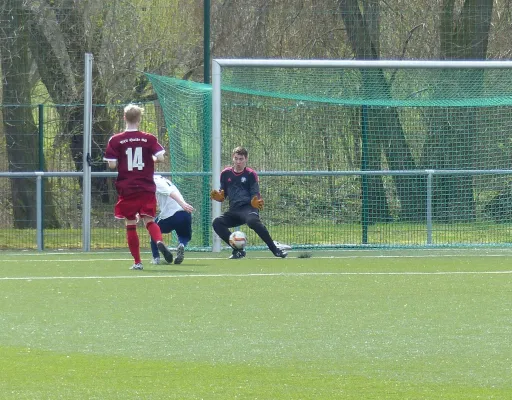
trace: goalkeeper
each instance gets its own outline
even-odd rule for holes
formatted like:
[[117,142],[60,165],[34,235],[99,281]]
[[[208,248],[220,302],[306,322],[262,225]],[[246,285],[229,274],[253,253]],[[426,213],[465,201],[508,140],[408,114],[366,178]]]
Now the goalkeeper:
[[[240,226],[245,224],[257,234],[266,244],[271,252],[277,257],[285,258],[287,254],[284,250],[277,247],[264,224],[260,221],[259,211],[263,209],[264,202],[259,193],[259,183],[258,176],[255,170],[247,167],[248,155],[248,151],[242,147],[236,147],[232,153],[233,166],[225,168],[221,173],[220,180],[220,189],[211,191],[210,196],[214,201],[223,202],[227,197],[229,200],[229,209],[220,216],[214,219],[212,225],[214,230],[221,239],[229,245],[229,239],[231,232],[229,228]],[[230,259],[239,259],[245,257],[246,253],[245,250],[233,249]]]

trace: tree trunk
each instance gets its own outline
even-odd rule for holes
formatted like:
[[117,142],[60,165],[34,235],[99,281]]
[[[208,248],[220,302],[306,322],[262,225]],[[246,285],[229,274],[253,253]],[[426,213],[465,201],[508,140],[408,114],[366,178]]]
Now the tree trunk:
[[[406,141],[397,110],[393,108],[382,108],[370,107],[368,111],[369,137],[368,143],[367,166],[369,170],[382,170],[382,153],[386,156],[389,167],[393,170],[407,170],[416,168],[412,153]],[[379,47],[377,30],[379,25],[374,19],[379,17],[374,2],[365,2],[372,18],[371,22],[362,14],[358,0],[339,0],[339,5],[349,40],[355,55],[356,59],[374,60],[379,58],[378,51]],[[425,186],[423,178],[415,178],[403,176],[394,176],[393,180],[396,187],[398,199],[401,205],[400,214],[400,219],[410,221],[425,220]],[[381,177],[373,177],[368,179],[369,205],[371,211],[370,222],[385,221],[390,220],[389,209]],[[385,78],[383,71],[368,71],[362,70],[363,84],[366,88],[380,87],[386,96],[391,97],[390,85]]]
[[[1,64],[3,76],[3,101],[6,105],[2,108],[6,139],[9,171],[13,172],[36,171],[40,169],[38,163],[38,148],[37,144],[38,128],[35,124],[32,107],[26,105],[31,104],[30,70],[31,62],[28,50],[28,45],[30,38],[26,29],[26,15],[19,7],[18,1],[9,0],[4,2],[0,11],[1,19],[5,23],[2,27],[0,41]],[[35,228],[37,223],[36,212],[36,186],[35,179],[19,178],[13,178],[11,183],[14,223],[15,228]],[[45,181],[44,208],[45,217],[44,221],[47,228],[59,228],[59,223],[56,216],[50,181]]]
[[[479,131],[476,121],[479,110],[475,109],[459,108],[461,109],[432,109],[427,117],[429,129],[428,139],[423,147],[422,164],[423,168],[448,169],[474,169],[475,154],[474,150]],[[454,14],[455,0],[444,0],[442,7],[440,29],[441,51],[440,58],[449,60],[464,59],[486,59],[488,40],[494,0],[466,0],[459,16]],[[473,221],[476,217],[473,177],[469,176],[441,176],[434,179],[433,192],[433,216],[435,220],[446,222],[459,221]],[[462,81],[471,82],[474,93],[481,92],[483,83],[483,71],[472,70],[464,73],[460,71],[445,71],[444,79],[449,81],[451,85],[444,85],[443,90],[449,87],[454,88],[452,93],[444,93],[445,96],[455,98],[460,96],[457,83]]]

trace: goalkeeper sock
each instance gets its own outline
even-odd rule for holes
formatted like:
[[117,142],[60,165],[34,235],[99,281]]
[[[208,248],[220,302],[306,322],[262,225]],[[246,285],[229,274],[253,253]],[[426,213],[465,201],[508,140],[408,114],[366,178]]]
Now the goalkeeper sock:
[[161,230],[157,223],[156,223],[152,221],[145,226],[148,231],[152,240],[156,243],[162,241],[162,235]]
[[126,227],[126,231],[127,241],[130,252],[134,259],[135,264],[140,263],[141,263],[140,250],[140,246],[139,239],[135,225],[129,225]]

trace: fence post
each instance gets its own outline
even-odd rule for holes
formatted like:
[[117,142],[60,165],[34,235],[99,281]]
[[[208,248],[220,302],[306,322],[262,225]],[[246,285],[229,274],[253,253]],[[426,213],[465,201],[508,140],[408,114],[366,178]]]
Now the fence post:
[[43,251],[43,236],[44,238],[43,231],[43,212],[44,208],[43,203],[43,195],[42,191],[43,179],[44,171],[40,171],[36,173],[36,235],[37,247],[38,251]]
[[[368,177],[364,173],[361,178],[362,202],[361,216],[362,232],[362,244],[368,244],[368,226],[369,220],[368,215],[369,211],[368,206]],[[366,105],[363,105],[361,109],[361,131],[362,143],[361,166],[361,170],[364,171],[368,169],[368,110]]]
[[[44,145],[44,105],[39,103],[38,108],[38,133],[39,137],[38,144],[38,151],[39,171],[44,172],[45,168]],[[38,222],[37,220],[38,227],[37,231],[38,239],[38,250],[44,250],[44,207],[41,207],[38,211]],[[44,191],[44,179],[39,177],[38,176],[36,185],[38,194],[35,196],[39,196],[43,205],[44,203],[45,196]]]
[[432,223],[432,186],[434,170],[426,170],[427,174],[427,189],[426,196],[427,194],[426,205],[426,211],[427,233],[427,245],[432,245],[432,228],[433,230]]

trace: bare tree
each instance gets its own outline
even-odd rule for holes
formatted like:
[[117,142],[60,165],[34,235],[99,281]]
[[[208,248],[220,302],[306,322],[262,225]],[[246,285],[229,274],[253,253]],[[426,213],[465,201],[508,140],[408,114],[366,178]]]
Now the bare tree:
[[[421,163],[424,168],[451,169],[470,169],[475,167],[475,142],[478,137],[478,109],[459,108],[440,111],[434,107],[426,117],[429,130],[428,139],[424,145]],[[493,0],[478,1],[474,0],[465,0],[459,10],[454,0],[443,0],[442,5],[439,30],[440,42],[440,58],[450,60],[486,59],[493,7]],[[433,204],[434,217],[439,220],[450,221],[454,219],[470,221],[476,218],[473,178],[469,176],[439,177],[435,181]],[[453,90],[444,94],[452,98],[457,98],[463,80],[471,82],[473,94],[481,93],[483,85],[483,71],[474,70],[463,73],[459,71],[447,71],[445,79],[451,83],[442,87],[442,91]]]
[[[367,152],[363,153],[366,168],[370,170],[380,170],[382,166],[381,154],[385,155],[390,169],[397,170],[416,169],[416,164],[402,128],[398,113],[396,108],[368,107],[363,111],[368,113],[367,119],[369,132],[380,132],[379,135],[369,134],[367,138]],[[378,6],[377,1],[363,1],[368,10],[368,14],[361,12],[365,7],[357,0],[339,0],[339,6],[347,32],[347,36],[353,50],[356,59],[374,60],[379,58],[379,36],[377,31],[380,22],[374,20],[379,18]],[[400,215],[401,220],[423,220],[425,202],[423,194],[424,183],[421,178],[413,179],[409,177],[395,176],[394,180],[399,200],[405,206],[401,208]],[[390,220],[389,209],[381,177],[369,177],[368,182],[370,222]],[[384,90],[383,96],[391,99],[391,88],[382,70],[372,71],[362,69],[363,85],[367,88],[378,87]]]
[[[34,144],[34,138],[38,138],[38,128],[35,123],[30,105],[32,85],[31,74],[32,61],[29,49],[30,37],[28,29],[29,15],[23,10],[19,1],[13,0],[5,0],[0,9],[0,18],[2,22],[0,30],[0,46],[1,64],[3,76],[3,118],[7,149],[8,167],[10,172],[36,171],[40,169],[38,161],[38,146]],[[19,228],[34,228],[36,223],[36,209],[35,205],[36,191],[35,179],[11,179],[11,186],[13,205],[14,227]],[[45,197],[45,226],[51,228],[55,228],[59,226],[55,213],[51,184],[47,181]]]

